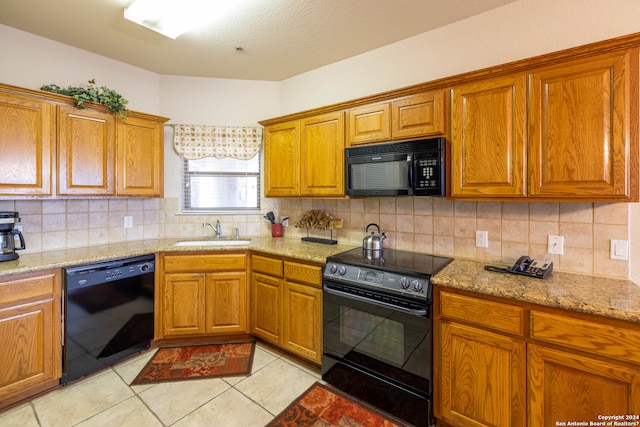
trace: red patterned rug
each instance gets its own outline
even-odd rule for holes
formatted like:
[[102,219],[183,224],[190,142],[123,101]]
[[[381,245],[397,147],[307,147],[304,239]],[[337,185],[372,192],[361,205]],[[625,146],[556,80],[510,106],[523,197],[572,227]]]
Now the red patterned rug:
[[265,427],[298,427],[309,426],[336,427],[340,426],[357,427],[405,427],[408,425],[398,421],[392,421],[391,418],[372,408],[363,406],[350,397],[319,383],[315,383],[272,421]]
[[165,382],[208,378],[224,376],[237,376],[250,374],[253,360],[255,341],[248,342],[160,348],[133,381],[130,385],[138,385]]

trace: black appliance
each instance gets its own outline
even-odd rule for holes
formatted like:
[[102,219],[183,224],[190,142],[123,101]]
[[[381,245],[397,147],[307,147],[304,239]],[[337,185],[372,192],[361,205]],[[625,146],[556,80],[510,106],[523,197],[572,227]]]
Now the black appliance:
[[433,138],[422,140],[384,144],[377,144],[345,149],[346,194],[353,196],[445,196],[445,150],[446,142],[445,138]]
[[367,257],[364,249],[358,248],[328,258],[323,273],[323,340],[322,379],[341,390],[416,426],[431,426],[433,418],[432,397],[432,286],[429,278],[451,262],[451,258],[384,249],[378,259]]
[[[18,259],[19,255],[14,251],[19,250],[26,249],[24,238],[20,230],[14,229],[16,223],[20,221],[19,214],[18,212],[9,211],[7,212],[0,212],[0,261],[8,261]],[[20,246],[15,247],[15,240],[16,236],[20,241]]]
[[69,268],[65,268],[65,284],[63,302],[63,316],[64,324],[62,384],[99,370],[143,349],[148,348],[153,337],[154,317],[154,284],[155,256],[150,254],[140,256]]

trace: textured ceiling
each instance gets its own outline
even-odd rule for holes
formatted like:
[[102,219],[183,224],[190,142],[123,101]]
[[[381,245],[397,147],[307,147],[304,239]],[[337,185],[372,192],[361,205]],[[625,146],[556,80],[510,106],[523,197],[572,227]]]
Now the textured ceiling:
[[[0,0],[0,23],[145,69],[159,74],[277,81],[375,49],[515,1],[511,0],[232,0],[238,7],[205,28],[187,33],[173,40],[124,19],[123,11],[133,0]],[[243,47],[243,53],[236,52],[236,47]]]

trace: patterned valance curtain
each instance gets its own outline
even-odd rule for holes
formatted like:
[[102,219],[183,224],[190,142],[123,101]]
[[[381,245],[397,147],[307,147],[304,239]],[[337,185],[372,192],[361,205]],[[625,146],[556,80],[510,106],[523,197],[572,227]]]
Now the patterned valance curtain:
[[259,152],[262,139],[262,127],[237,127],[175,124],[174,129],[174,149],[181,156],[189,160],[199,159],[205,157],[214,157],[219,159],[227,157],[243,160],[251,159]]

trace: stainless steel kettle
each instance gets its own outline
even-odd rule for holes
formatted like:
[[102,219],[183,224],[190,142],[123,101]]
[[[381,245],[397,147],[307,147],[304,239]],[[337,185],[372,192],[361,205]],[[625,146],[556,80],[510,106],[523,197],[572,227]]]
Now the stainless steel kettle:
[[380,233],[380,227],[374,223],[370,223],[365,229],[366,234],[369,232],[369,228],[373,226],[377,229],[377,235],[372,231],[370,235],[369,235],[363,239],[363,249],[367,251],[382,251],[382,241],[387,238],[384,232]]

